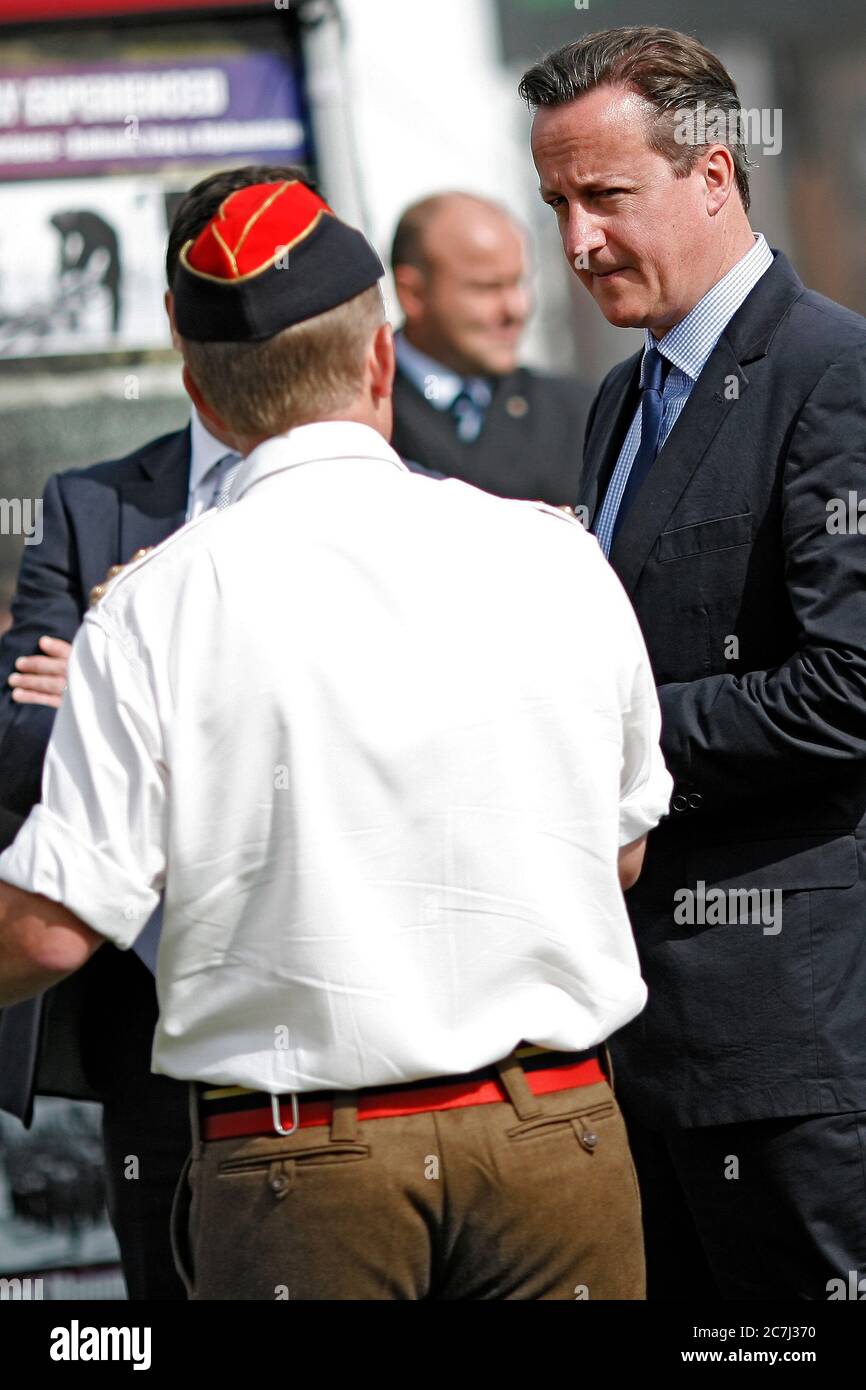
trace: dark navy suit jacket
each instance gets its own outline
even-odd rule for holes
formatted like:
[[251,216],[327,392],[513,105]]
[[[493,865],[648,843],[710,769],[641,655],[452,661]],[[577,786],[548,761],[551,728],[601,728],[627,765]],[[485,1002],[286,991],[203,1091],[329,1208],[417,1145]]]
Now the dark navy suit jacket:
[[[158,544],[185,522],[189,483],[190,433],[189,428],[161,437],[123,458],[50,477],[43,495],[43,539],[39,545],[25,547],[12,613],[14,623],[0,641],[0,843],[10,843],[19,821],[40,798],[42,765],[54,718],[53,708],[13,703],[8,680],[18,656],[37,654],[39,637],[48,634],[71,642],[88,606],[90,588],[104,580],[110,566],[127,562],[137,549]],[[78,1049],[82,1002],[86,997],[90,963],[77,975],[39,997],[0,1011],[0,1106],[30,1125],[36,1081],[41,1092],[96,1099],[85,1075]]]
[[[866,494],[866,319],[805,288],[784,255],[779,253],[724,330],[614,540],[609,558],[636,610],[657,681],[662,713],[662,747],[675,783],[670,815],[650,835],[643,874],[627,898],[650,1000],[647,1007],[611,1046],[621,1098],[648,1124],[686,1127],[866,1109],[866,543],[856,523],[840,531],[831,520],[837,500]],[[580,501],[593,519],[639,399],[639,353],[610,371],[590,414]],[[776,923],[714,920],[677,920],[684,888],[695,896],[719,888],[733,906],[778,892],[781,917]]]

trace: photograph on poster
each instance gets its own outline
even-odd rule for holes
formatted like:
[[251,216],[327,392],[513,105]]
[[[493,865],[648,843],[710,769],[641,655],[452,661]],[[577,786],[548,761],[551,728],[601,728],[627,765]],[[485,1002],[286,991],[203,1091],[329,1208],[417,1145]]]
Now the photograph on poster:
[[21,184],[4,189],[5,218],[0,240],[0,358],[14,358],[80,354],[168,346],[168,336],[161,300],[161,259],[166,233],[164,193],[161,180],[144,178],[105,178]]

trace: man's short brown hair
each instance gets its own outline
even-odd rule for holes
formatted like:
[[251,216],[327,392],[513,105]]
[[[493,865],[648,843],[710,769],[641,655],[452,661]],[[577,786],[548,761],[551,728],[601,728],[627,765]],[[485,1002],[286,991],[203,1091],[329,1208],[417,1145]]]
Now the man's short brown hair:
[[299,425],[326,418],[352,402],[362,387],[366,354],[375,331],[384,320],[383,298],[377,284],[346,302],[261,342],[196,342],[183,338],[182,348],[187,367],[206,400],[231,432],[249,438],[277,435]]
[[[689,175],[704,145],[676,140],[674,130],[677,116],[694,115],[703,101],[705,111],[740,112],[737,87],[720,60],[699,41],[676,30],[652,26],[617,27],[591,35],[552,52],[526,71],[517,90],[531,108],[552,107],[567,103],[602,85],[627,87],[639,93],[655,111],[647,132],[648,145],[669,160],[678,177]],[[749,169],[753,165],[747,156],[740,123],[735,138],[716,142],[727,144],[734,161],[736,185],[746,212],[750,206]]]

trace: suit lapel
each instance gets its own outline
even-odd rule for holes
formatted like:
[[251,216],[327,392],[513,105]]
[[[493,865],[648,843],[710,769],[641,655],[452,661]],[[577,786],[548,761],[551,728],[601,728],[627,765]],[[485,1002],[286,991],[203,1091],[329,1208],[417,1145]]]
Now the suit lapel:
[[459,471],[461,455],[452,417],[448,412],[438,411],[420,392],[398,367],[395,375],[394,392],[395,425],[394,442],[398,452],[414,461],[437,470],[441,469],[450,475],[460,476]]
[[[775,251],[773,263],[731,319],[705,365],[678,420],[651,469],[613,543],[610,559],[628,594],[633,597],[641,573],[658,538],[725,419],[735,408],[750,384],[742,366],[766,355],[779,322],[805,289],[784,254]],[[631,390],[621,384],[611,390],[606,419],[620,429],[624,415],[628,421],[637,405],[637,375],[634,365],[639,357],[623,364],[624,372],[631,365]],[[624,431],[608,440],[605,458],[621,447]],[[604,441],[600,402],[598,419],[594,422],[592,438]],[[617,416],[616,397],[624,402]]]
[[188,496],[190,461],[190,430],[186,429],[169,438],[160,449],[144,456],[140,461],[141,475],[120,485],[120,563],[126,563],[136,550],[157,545],[185,523]]
[[729,343],[723,334],[706,363],[676,424],[651,468],[615,538],[610,553],[610,560],[627,592],[632,595],[651,550],[724,420],[748,387],[748,380],[742,371]]
[[590,526],[594,521],[596,513],[603,499],[601,481],[610,477],[638,403],[639,397],[639,375],[642,350],[615,369],[616,375],[609,388],[599,400],[586,448],[579,503],[587,508]]

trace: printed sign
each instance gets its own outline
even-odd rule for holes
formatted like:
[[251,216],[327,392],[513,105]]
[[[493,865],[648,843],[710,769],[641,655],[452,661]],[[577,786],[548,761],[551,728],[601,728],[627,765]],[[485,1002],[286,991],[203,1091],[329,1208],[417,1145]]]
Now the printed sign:
[[301,92],[297,74],[289,58],[268,53],[258,53],[226,60],[98,64],[16,70],[7,66],[0,79],[0,180],[39,176],[52,177],[124,170],[180,161],[201,163],[238,155],[244,162],[284,160],[306,162],[307,153]]

